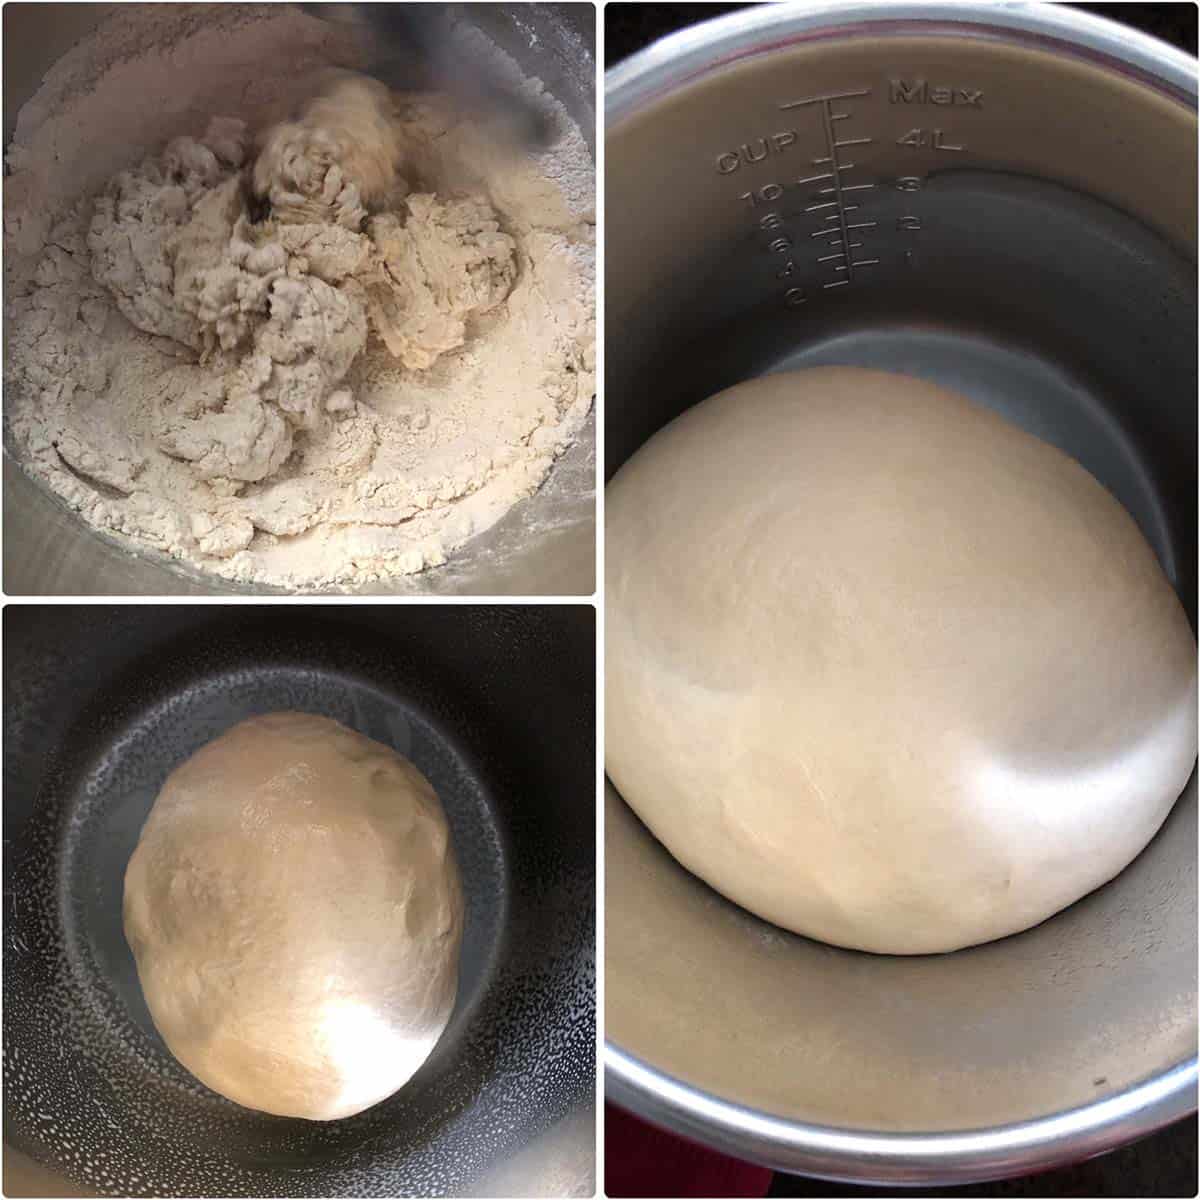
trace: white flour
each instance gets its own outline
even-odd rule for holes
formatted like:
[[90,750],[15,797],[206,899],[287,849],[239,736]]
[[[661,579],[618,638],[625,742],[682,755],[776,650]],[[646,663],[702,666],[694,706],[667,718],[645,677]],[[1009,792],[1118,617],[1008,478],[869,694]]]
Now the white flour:
[[[532,155],[453,111],[441,96],[385,97],[355,84],[303,117],[317,67],[357,65],[347,34],[284,6],[163,6],[137,24],[117,18],[86,48],[65,56],[19,116],[5,188],[6,418],[22,462],[93,525],[230,579],[304,589],[375,581],[433,566],[535,489],[580,430],[594,398],[593,171],[585,143],[562,109],[532,81],[520,85],[550,112],[557,134],[548,150]],[[369,126],[396,140],[381,159],[355,132]],[[373,105],[395,99],[397,121],[380,125]],[[270,197],[271,217],[253,212],[252,190]],[[261,158],[253,138],[277,129]],[[490,45],[498,66],[516,69]]]

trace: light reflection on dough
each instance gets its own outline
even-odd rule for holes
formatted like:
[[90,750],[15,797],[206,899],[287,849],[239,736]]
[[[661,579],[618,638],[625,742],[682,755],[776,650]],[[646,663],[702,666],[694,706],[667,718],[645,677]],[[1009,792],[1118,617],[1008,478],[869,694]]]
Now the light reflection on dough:
[[1196,644],[1186,616],[1148,543],[1117,500],[1067,455],[961,397],[910,377],[828,366],[749,381],[695,406],[657,434],[615,475],[606,492],[606,770],[620,794],[678,860],[732,900],[785,928],[838,945],[886,954],[952,951],[1029,928],[1113,878],[1152,838],[1187,782],[1196,757]]

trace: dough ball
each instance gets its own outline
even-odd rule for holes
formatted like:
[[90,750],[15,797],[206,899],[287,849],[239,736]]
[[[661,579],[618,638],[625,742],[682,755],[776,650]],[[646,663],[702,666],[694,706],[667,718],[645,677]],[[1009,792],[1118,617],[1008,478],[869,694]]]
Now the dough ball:
[[149,1010],[169,1049],[203,1084],[244,1106],[284,1116],[333,1121],[381,1101],[406,1083],[429,1056],[449,1020],[456,993],[463,906],[460,879],[443,810],[427,780],[398,753],[330,720],[301,713],[281,713],[243,721],[195,753],[168,777],[151,811],[125,876],[124,924]]
[[1153,837],[1188,779],[1196,754],[1196,644],[1184,612],[1147,543],[1120,504],[1076,462],[985,409],[927,383],[875,371],[823,368],[766,377],[732,388],[688,411],[639,450],[607,488],[606,751],[608,773],[625,799],[680,862],[734,901],[781,926],[837,945],[890,954],[948,951],[1026,930],[1117,875]]

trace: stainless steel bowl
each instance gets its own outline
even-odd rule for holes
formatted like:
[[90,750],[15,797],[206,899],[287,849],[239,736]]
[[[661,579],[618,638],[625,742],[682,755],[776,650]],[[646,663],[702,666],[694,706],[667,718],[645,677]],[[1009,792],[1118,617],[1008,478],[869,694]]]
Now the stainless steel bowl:
[[[996,409],[1077,457],[1125,503],[1154,546],[1196,625],[1196,64],[1184,55],[1123,27],[1054,4],[819,4],[759,7],[698,26],[659,43],[609,73],[606,88],[606,472],[610,475],[661,426],[702,397],[762,372],[828,362],[882,367],[942,382]],[[1009,1176],[1106,1151],[1196,1107],[1196,777],[1157,838],[1117,880],[1028,933],[946,956],[895,959],[841,950],[786,933],[737,908],[679,867],[609,787],[606,809],[606,1060],[608,1096],[666,1127],[773,1167],[837,1179],[914,1184]]]
[[[500,595],[539,594],[590,595],[595,588],[595,421],[590,417],[577,443],[557,462],[540,492],[513,507],[497,525],[470,540],[440,568],[357,589],[361,593]],[[204,595],[283,590],[235,584],[182,566],[157,552],[132,553],[127,544],[93,530],[52,493],[22,470],[6,447],[3,465],[3,585],[8,595]],[[592,145],[595,126],[595,9],[590,3],[471,5],[455,6],[563,103]],[[156,5],[54,4],[20,6],[5,13],[5,144],[11,137],[18,109],[35,93],[44,75],[64,53],[94,32],[115,7],[126,24]]]

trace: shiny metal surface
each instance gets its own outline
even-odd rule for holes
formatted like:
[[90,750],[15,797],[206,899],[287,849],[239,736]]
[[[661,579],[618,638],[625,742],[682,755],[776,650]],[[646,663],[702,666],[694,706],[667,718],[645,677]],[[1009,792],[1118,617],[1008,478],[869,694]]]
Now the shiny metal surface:
[[1026,934],[950,955],[921,958],[880,957],[830,947],[784,932],[735,906],[678,866],[609,787],[606,799],[606,1089],[608,1098],[682,1134],[772,1167],[833,1179],[884,1184],[950,1183],[1022,1174],[1105,1151],[1180,1117],[1195,1107],[1195,885],[1196,790],[1194,780],[1160,836],[1119,879]]
[[[249,1196],[591,1195],[594,1172],[595,1020],[595,618],[589,605],[64,605],[9,605],[4,620],[4,1193]],[[461,872],[465,910],[456,1002],[446,1030],[417,1074],[394,1095],[355,1115],[329,1122],[280,1117],[239,1105],[205,1087],[170,1051],[150,1011],[122,918],[123,878],[163,779],[213,737],[253,715],[283,711],[324,715],[400,752],[426,776],[442,801]]]
[[[606,345],[606,477],[680,410],[742,378],[807,364],[840,363],[899,370],[954,387],[1067,450],[1103,481],[1136,517],[1196,624],[1196,65],[1184,55],[1124,28],[1057,5],[828,4],[761,6],[672,36],[610,72],[606,84],[606,212],[630,215],[608,223],[606,251],[606,327],[623,331]],[[782,1170],[881,1184],[945,1183],[1018,1174],[1108,1150],[1196,1107],[1196,776],[1159,835],[1117,880],[1029,932],[951,955],[898,959],[840,950],[785,933],[737,908],[678,866],[609,787],[606,805],[606,1073],[609,1096],[664,1126]]]
[[[472,539],[442,567],[357,589],[360,594],[417,595],[590,595],[595,587],[595,421],[591,416],[575,446],[557,462],[539,493],[515,505],[496,526]],[[209,595],[274,592],[280,589],[236,584],[188,569],[155,552],[133,553],[124,542],[92,530],[52,493],[19,469],[6,444],[4,463],[3,589],[7,595]],[[584,3],[459,6],[467,16],[564,104],[594,149],[595,109],[595,8]],[[5,9],[5,142],[10,138],[18,109],[36,90],[47,68],[106,18],[111,5],[39,4]],[[132,6],[122,6],[127,21]]]

